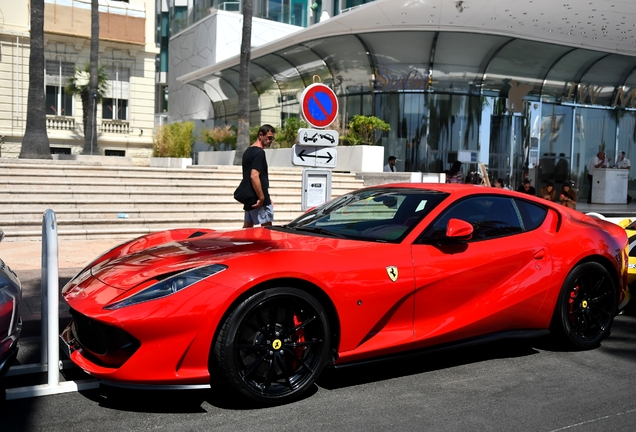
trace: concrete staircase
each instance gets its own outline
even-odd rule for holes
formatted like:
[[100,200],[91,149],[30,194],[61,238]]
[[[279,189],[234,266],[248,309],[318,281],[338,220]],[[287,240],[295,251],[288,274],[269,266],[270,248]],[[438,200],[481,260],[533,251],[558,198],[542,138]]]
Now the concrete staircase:
[[[129,238],[166,228],[187,227],[204,227],[222,230],[241,228],[243,219],[242,205],[233,200],[233,192],[241,178],[240,166],[210,166],[179,169],[117,166],[75,165],[61,161],[30,163],[0,162],[0,225],[5,233],[5,242],[33,240],[42,240],[42,216],[45,210],[52,209],[56,215],[59,237],[68,239]],[[285,224],[301,214],[302,168],[270,168],[270,193],[275,205],[275,224]],[[332,198],[363,186],[363,181],[356,179],[355,174],[333,172],[332,177]]]

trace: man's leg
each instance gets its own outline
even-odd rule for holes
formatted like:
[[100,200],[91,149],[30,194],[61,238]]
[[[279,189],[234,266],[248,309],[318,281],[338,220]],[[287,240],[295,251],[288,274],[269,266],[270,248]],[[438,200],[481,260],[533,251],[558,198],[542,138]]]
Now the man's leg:
[[593,180],[593,176],[589,174],[586,176],[588,177],[589,187],[587,202],[587,203],[591,203],[592,190]]
[[250,228],[254,226],[254,222],[249,211],[245,211],[244,218],[244,223],[243,228]]

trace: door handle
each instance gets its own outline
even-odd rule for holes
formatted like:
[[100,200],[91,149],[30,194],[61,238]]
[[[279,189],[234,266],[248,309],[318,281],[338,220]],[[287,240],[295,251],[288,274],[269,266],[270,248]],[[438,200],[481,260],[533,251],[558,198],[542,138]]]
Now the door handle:
[[534,255],[534,259],[537,260],[542,260],[545,256],[545,251],[546,250],[542,249],[541,250],[535,253]]

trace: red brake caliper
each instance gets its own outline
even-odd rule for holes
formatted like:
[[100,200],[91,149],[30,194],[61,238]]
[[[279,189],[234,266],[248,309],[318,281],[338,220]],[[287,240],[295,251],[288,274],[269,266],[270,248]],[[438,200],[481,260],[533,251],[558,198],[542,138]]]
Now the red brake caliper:
[[[292,340],[297,343],[305,341],[304,329],[301,328],[292,336]],[[294,348],[294,350],[296,357],[302,359],[303,357],[304,346]],[[299,318],[295,313],[293,316],[294,328],[302,323]],[[292,370],[296,370],[299,365],[299,363],[294,359]]]
[[573,289],[570,293],[570,297],[568,301],[568,308],[570,319],[570,320],[574,319],[575,300],[579,289],[579,285],[573,288]]

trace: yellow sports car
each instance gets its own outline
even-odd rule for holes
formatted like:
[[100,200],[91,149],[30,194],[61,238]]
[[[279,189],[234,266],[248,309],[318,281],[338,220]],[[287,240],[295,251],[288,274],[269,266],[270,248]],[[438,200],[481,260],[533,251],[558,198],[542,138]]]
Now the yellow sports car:
[[628,263],[628,277],[627,282],[630,287],[630,291],[633,291],[632,286],[633,282],[636,281],[636,219],[629,219],[629,218],[621,221],[617,224],[624,228],[628,236],[628,249],[629,247],[628,256],[629,254]]

